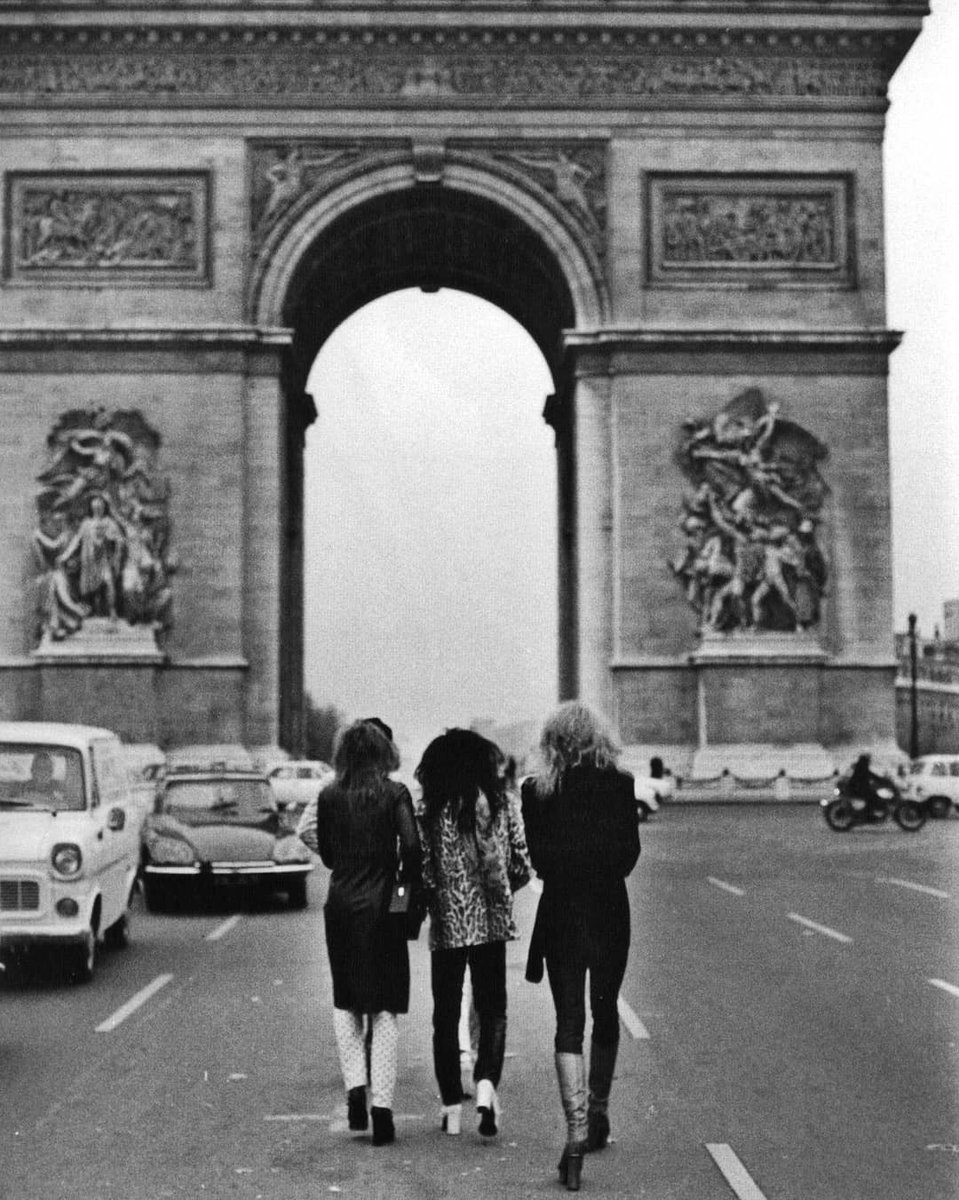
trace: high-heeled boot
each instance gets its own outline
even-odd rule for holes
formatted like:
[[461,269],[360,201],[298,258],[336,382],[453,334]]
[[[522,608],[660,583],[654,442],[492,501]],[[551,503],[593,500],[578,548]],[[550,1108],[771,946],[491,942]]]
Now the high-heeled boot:
[[579,1190],[587,1133],[587,1098],[584,1059],[581,1054],[555,1052],[555,1062],[561,1097],[567,1125],[567,1140],[558,1168],[560,1180],[570,1192]]
[[603,1045],[593,1041],[591,1045],[588,1080],[589,1089],[587,1119],[588,1128],[586,1150],[590,1152],[599,1150],[607,1146],[610,1130],[608,1114],[609,1099],[619,1044]]
[[365,1086],[358,1086],[349,1089],[347,1096],[348,1104],[348,1128],[353,1131],[365,1131],[368,1127],[367,1095]]

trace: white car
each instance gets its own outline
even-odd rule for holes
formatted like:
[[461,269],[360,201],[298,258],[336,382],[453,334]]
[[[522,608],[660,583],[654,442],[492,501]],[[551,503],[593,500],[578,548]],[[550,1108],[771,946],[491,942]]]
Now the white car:
[[286,762],[274,767],[268,774],[270,785],[276,798],[278,808],[298,817],[305,808],[334,777],[335,773],[331,765],[319,760],[300,760]]
[[83,983],[93,978],[100,941],[117,948],[126,945],[129,933],[129,911],[137,879],[139,860],[139,821],[122,744],[115,734],[105,729],[72,724],[0,722],[0,962],[18,952],[50,948],[58,952],[69,976]]
[[959,805],[959,755],[924,755],[912,761],[904,790],[910,798],[925,803],[928,813],[934,817],[946,817],[955,805]]

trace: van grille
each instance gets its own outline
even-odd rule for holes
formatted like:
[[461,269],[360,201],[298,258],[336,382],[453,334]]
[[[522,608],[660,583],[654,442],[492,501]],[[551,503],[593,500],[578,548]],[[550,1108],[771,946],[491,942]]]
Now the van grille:
[[1,879],[0,884],[0,911],[9,911],[38,910],[40,901],[39,881],[28,879]]

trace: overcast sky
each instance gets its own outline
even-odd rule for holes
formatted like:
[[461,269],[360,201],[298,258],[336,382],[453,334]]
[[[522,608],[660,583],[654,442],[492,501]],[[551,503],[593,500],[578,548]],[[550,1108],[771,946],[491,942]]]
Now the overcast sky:
[[[505,314],[478,299],[448,290],[432,296],[410,290],[377,300],[344,323],[323,347],[309,384],[321,412],[307,439],[306,683],[316,700],[335,704],[349,717],[380,713],[394,726],[408,757],[445,726],[487,716],[500,721],[541,717],[556,699],[556,482],[552,433],[541,420],[542,402],[552,386],[546,365],[528,335]],[[923,33],[893,81],[886,145],[886,204],[889,325],[907,334],[892,359],[890,382],[895,612],[898,629],[915,610],[924,633],[941,621],[942,600],[959,595],[959,133],[959,3],[936,0]]]

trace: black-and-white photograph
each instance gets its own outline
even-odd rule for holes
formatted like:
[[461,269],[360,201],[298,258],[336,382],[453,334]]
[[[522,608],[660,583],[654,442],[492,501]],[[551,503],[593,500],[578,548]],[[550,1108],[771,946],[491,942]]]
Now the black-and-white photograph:
[[959,1200],[959,88],[959,6],[935,0],[0,0],[0,1198],[19,1200],[533,1200],[578,1191],[605,1200]]

